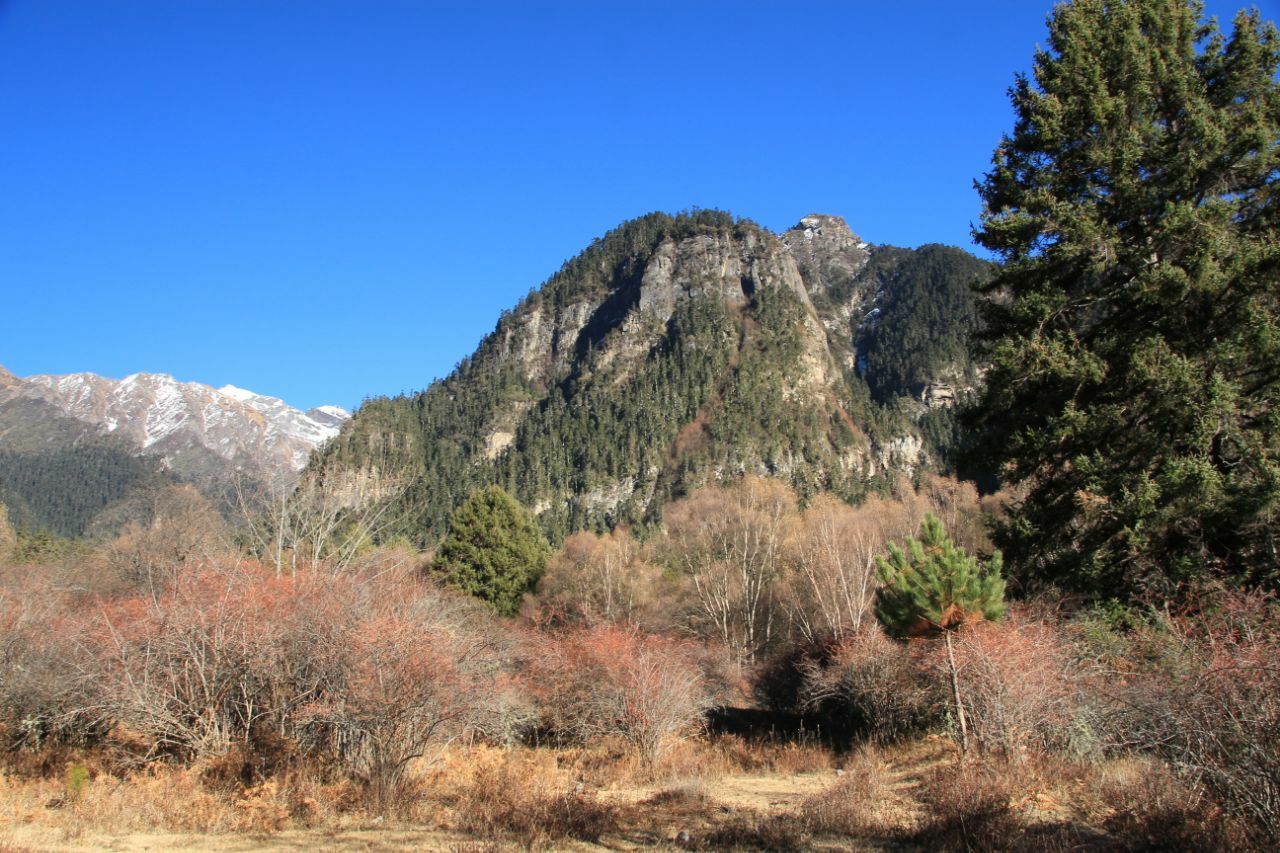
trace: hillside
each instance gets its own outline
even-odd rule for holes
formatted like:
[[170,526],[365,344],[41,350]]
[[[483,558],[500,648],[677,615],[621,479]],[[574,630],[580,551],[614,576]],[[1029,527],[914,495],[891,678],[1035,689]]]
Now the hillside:
[[675,215],[655,213],[626,223],[601,237],[499,320],[493,332],[449,375],[418,394],[370,400],[312,465],[311,475],[335,485],[352,481],[399,494],[400,531],[424,546],[438,537],[452,509],[477,487],[497,482],[533,509],[551,535],[653,520],[663,503],[701,484],[750,472],[785,478],[804,494],[827,489],[851,500],[888,482],[894,472],[941,464],[950,438],[948,404],[974,377],[963,346],[975,314],[970,287],[987,265],[958,250],[935,246],[911,250],[866,245],[837,217],[813,215],[780,236],[718,210]]
[[83,534],[99,514],[137,490],[181,482],[192,483],[220,505],[236,481],[294,484],[313,448],[335,435],[348,413],[335,407],[322,407],[305,413],[277,399],[230,386],[218,389],[197,383],[183,383],[165,374],[137,374],[118,381],[87,373],[60,376],[42,375],[20,378],[0,368],[0,500],[8,505],[15,524],[73,537]]

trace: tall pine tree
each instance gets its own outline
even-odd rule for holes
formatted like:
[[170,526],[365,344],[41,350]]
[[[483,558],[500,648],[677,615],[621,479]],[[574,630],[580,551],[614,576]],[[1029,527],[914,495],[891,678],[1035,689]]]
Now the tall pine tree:
[[1280,46],[1275,28],[1253,12],[1237,15],[1230,38],[1202,19],[1202,6],[1186,0],[1074,0],[1053,10],[1047,48],[1036,54],[1033,79],[1019,77],[1011,91],[1017,121],[994,155],[994,167],[978,187],[985,207],[975,239],[1002,258],[1002,269],[984,289],[991,297],[985,349],[992,365],[975,418],[987,456],[1019,496],[996,534],[1014,573],[1024,579],[1068,586],[1105,597],[1166,597],[1207,574],[1276,584],[1280,490],[1280,208],[1276,195],[1280,148]]

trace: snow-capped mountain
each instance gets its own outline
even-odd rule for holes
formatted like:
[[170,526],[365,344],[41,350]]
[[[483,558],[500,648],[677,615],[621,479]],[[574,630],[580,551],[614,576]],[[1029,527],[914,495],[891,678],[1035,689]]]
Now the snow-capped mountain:
[[119,436],[142,453],[161,457],[166,467],[181,475],[197,478],[237,471],[290,479],[304,467],[312,450],[336,435],[350,413],[330,405],[304,413],[281,400],[231,386],[216,389],[196,382],[181,382],[169,375],[138,373],[117,381],[86,372],[68,375],[38,375],[0,384],[0,404],[25,398],[46,401],[63,415],[94,426],[98,432]]

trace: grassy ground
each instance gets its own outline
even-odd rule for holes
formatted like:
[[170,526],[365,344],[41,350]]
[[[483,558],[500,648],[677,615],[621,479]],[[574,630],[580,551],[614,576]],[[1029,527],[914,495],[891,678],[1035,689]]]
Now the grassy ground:
[[93,768],[55,778],[20,778],[12,774],[0,779],[0,853],[36,850],[378,851],[407,849],[448,850],[750,849],[761,850],[1131,849],[1163,844],[1188,850],[1221,830],[1176,783],[1137,761],[1077,766],[1043,758],[1010,763],[972,759],[962,764],[949,740],[932,736],[889,749],[866,748],[838,757],[819,747],[758,745],[730,738],[681,743],[655,767],[646,769],[616,745],[586,749],[451,749],[421,769],[411,789],[383,815],[361,803],[358,789],[346,782],[317,780],[302,772],[245,787],[225,785],[214,768],[160,769],[119,778]]

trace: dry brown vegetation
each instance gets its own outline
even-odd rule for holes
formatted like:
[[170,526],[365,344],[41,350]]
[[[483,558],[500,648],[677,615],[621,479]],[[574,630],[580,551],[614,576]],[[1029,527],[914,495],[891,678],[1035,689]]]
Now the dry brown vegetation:
[[926,477],[920,488],[850,507],[822,497],[803,507],[784,485],[762,479],[703,490],[669,508],[665,529],[642,542],[622,532],[571,537],[518,619],[499,619],[481,605],[435,585],[417,554],[392,548],[333,548],[333,563],[279,551],[256,555],[236,548],[221,522],[173,495],[150,527],[135,526],[74,562],[0,568],[0,841],[14,849],[192,846],[233,849],[305,846],[446,849],[676,847],[691,849],[1204,849],[1273,847],[1280,831],[1280,609],[1267,597],[1215,590],[1178,613],[1071,610],[1053,599],[1015,603],[1006,619],[961,630],[954,649],[975,751],[963,761],[954,746],[945,664],[938,644],[890,640],[872,616],[875,556],[934,510],[973,548],[984,548],[977,496],[967,486]]

